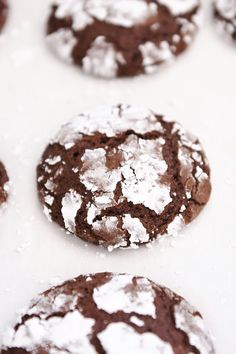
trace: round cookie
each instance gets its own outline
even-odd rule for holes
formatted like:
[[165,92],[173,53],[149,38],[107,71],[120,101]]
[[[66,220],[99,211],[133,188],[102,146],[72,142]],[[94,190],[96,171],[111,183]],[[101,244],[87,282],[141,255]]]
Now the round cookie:
[[22,354],[27,353],[38,354],[57,353],[80,354],[165,354],[211,354],[215,353],[210,335],[202,319],[201,314],[182,298],[168,289],[158,285],[143,277],[137,277],[126,274],[101,273],[93,275],[81,276],[49,290],[39,296],[23,314],[19,322],[5,337],[3,354]]
[[2,28],[5,23],[7,15],[7,5],[6,0],[0,0],[0,32]]
[[215,0],[214,3],[214,14],[220,31],[228,35],[228,37],[236,41],[236,0]]
[[120,247],[124,248],[128,247],[135,248],[141,244],[146,244],[165,234],[173,235],[197,216],[209,199],[211,188],[209,177],[210,173],[207,161],[198,139],[185,132],[181,126],[174,122],[169,122],[162,116],[156,114],[145,108],[126,105],[119,105],[98,108],[92,111],[79,115],[62,127],[58,135],[48,146],[43,154],[41,161],[37,169],[37,178],[39,197],[44,207],[44,211],[48,218],[58,223],[61,227],[87,241],[105,246],[110,250]]
[[8,184],[9,180],[4,166],[0,160],[0,206],[6,202],[8,195]]
[[151,73],[157,69],[160,64],[170,61],[184,51],[192,41],[199,27],[199,20],[200,0],[91,0],[55,0],[52,7],[47,26],[47,40],[53,51],[65,61],[80,66],[86,73],[107,78],[138,75],[144,73]]

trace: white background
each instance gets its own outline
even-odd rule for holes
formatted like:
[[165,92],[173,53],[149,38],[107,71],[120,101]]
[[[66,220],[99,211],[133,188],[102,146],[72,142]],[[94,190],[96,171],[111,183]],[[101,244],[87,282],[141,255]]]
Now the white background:
[[[204,5],[204,19],[201,31],[191,49],[168,68],[161,68],[159,72],[151,76],[109,82],[85,76],[77,68],[66,66],[51,54],[45,44],[44,31],[48,5],[47,0],[11,0],[11,9],[8,23],[0,37],[0,157],[7,167],[12,183],[12,193],[7,207],[0,219],[0,339],[4,330],[15,319],[17,310],[27,304],[30,299],[56,282],[87,272],[109,271],[130,272],[148,277],[169,287],[186,298],[202,312],[214,336],[218,354],[235,354],[236,304],[236,208],[235,204],[236,196],[236,98],[236,49],[217,34],[211,17],[210,3],[206,1]],[[176,239],[167,239],[150,249],[142,248],[134,251],[118,251],[108,254],[105,250],[89,245],[71,236],[67,236],[55,225],[49,223],[43,214],[37,198],[35,182],[35,168],[42,152],[48,141],[59,129],[60,125],[76,114],[92,106],[119,102],[143,104],[180,122],[201,139],[211,164],[213,191],[210,202],[197,220],[185,230],[184,234]]]

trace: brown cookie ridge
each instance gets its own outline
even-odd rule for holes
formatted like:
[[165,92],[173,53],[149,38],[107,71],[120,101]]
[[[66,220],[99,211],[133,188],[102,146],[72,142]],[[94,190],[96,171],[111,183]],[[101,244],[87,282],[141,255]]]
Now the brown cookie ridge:
[[80,66],[86,73],[107,78],[138,75],[145,73],[153,73],[161,64],[170,62],[187,48],[194,38],[199,26],[199,20],[200,0],[187,1],[157,0],[107,0],[102,2],[94,0],[55,0],[51,10],[47,27],[47,41],[55,53],[65,61]]
[[234,0],[233,1],[229,0],[215,0],[213,6],[215,19],[216,19],[219,31],[223,34],[227,34],[228,38],[230,38],[234,41],[236,41],[236,1]]
[[0,32],[3,27],[6,21],[8,8],[6,0],[0,0]]
[[50,143],[43,154],[41,161],[37,169],[37,181],[40,200],[49,219],[59,224],[61,227],[87,241],[105,246],[109,249],[130,247],[135,248],[142,244],[148,244],[162,235],[174,235],[186,224],[190,222],[197,216],[209,199],[211,190],[209,165],[198,139],[189,134],[178,124],[174,122],[169,122],[163,117],[145,108],[126,105],[120,105],[111,107],[101,107],[89,112],[77,116],[62,128],[54,141]]
[[7,173],[4,166],[0,160],[0,206],[4,203],[6,202],[8,195],[8,183],[9,181]]
[[138,353],[143,354],[215,354],[211,338],[199,312],[181,297],[177,295],[170,290],[155,283],[143,277],[139,277],[126,274],[98,273],[75,278],[45,292],[32,302],[30,307],[24,312],[20,320],[12,330],[5,336],[3,354],[19,354],[24,353],[45,354],[49,353],[96,354]]

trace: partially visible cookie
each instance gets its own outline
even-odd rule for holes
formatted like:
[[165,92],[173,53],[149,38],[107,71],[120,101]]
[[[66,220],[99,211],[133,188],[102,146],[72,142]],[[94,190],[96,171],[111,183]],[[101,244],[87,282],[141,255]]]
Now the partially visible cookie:
[[215,354],[211,337],[204,323],[200,313],[181,297],[171,291],[143,277],[138,277],[126,274],[101,273],[92,275],[81,276],[49,290],[39,296],[24,313],[15,327],[9,332],[4,341],[4,347],[3,354],[54,354],[58,353],[77,354],[193,354]]
[[168,122],[164,117],[144,108],[125,105],[101,107],[77,116],[62,128],[57,136],[48,146],[43,154],[41,161],[37,169],[37,180],[39,196],[45,212],[49,219],[54,221],[71,233],[87,241],[107,247],[111,250],[115,248],[135,248],[142,244],[147,244],[164,234],[173,235],[197,216],[209,199],[211,189],[209,165],[198,139],[189,134],[178,124],[174,122]]
[[4,166],[0,160],[0,206],[4,203],[6,202],[8,195],[8,183],[9,181],[7,173]]
[[157,69],[160,64],[170,61],[184,51],[192,41],[198,29],[199,20],[200,0],[102,0],[54,0],[47,26],[47,40],[52,49],[65,61],[80,66],[86,73],[107,78],[126,76],[132,76],[144,73],[151,73]]
[[226,34],[232,39],[236,42],[236,0],[215,0],[214,5],[214,14],[220,31]]
[[6,0],[0,0],[0,32],[2,28],[5,23],[7,15],[7,4]]

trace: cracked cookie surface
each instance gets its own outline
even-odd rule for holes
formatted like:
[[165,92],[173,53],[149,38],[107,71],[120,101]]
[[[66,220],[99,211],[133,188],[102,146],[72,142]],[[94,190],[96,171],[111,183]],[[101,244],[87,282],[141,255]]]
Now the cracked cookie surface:
[[2,204],[3,204],[7,201],[8,193],[8,183],[9,181],[7,173],[4,166],[0,160],[0,208]]
[[174,122],[169,122],[162,116],[156,114],[148,109],[126,105],[118,105],[98,108],[92,111],[79,115],[62,127],[58,135],[48,146],[43,154],[41,161],[37,169],[37,180],[39,197],[44,207],[44,211],[50,220],[54,221],[71,233],[87,241],[105,246],[109,249],[130,247],[135,248],[142,244],[146,244],[165,234],[174,235],[186,224],[193,220],[199,213],[209,199],[211,189],[209,167],[204,153],[198,139],[185,132],[181,126]]
[[220,32],[229,35],[227,36],[235,41],[236,41],[236,0],[215,0],[214,3],[214,13],[217,24]]
[[28,353],[43,354],[67,353],[72,354],[129,354],[133,353],[144,354],[211,354],[215,353],[210,335],[199,312],[181,297],[177,295],[170,290],[157,284],[143,277],[138,277],[126,274],[98,273],[79,277],[51,289],[42,294],[32,302],[28,310],[24,311],[19,323],[5,335],[3,354],[24,354]]
[[7,8],[7,2],[4,0],[0,0],[0,32],[6,21],[7,13],[8,6]]
[[151,73],[157,69],[160,64],[169,62],[187,48],[192,41],[199,27],[199,20],[200,0],[102,0],[56,0],[53,4],[47,26],[47,40],[54,52],[66,62],[78,65],[88,74],[109,78],[120,76],[132,76],[145,73]]

